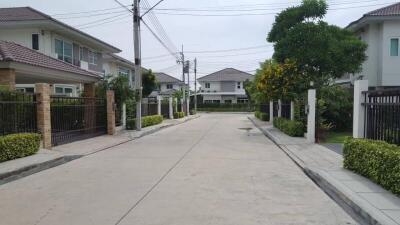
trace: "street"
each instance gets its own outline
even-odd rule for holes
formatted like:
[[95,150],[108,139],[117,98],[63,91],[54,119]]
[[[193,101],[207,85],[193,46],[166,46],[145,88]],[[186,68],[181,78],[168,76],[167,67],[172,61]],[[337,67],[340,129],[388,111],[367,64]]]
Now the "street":
[[346,224],[356,224],[352,218],[348,215],[301,171],[290,158],[260,132],[247,118],[246,114],[202,114],[200,118],[172,127],[144,137],[29,176],[0,186],[0,225],[116,225],[247,225],[260,224],[264,225],[313,224],[323,225]]

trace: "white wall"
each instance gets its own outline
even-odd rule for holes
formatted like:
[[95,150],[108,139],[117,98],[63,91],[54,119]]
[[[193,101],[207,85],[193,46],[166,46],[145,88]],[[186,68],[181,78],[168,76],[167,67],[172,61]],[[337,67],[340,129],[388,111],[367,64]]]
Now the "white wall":
[[390,56],[390,38],[400,38],[400,21],[385,21],[383,27],[382,58],[382,75],[380,85],[383,86],[400,86],[400,56]]
[[[201,86],[202,90],[204,90],[204,92],[216,92],[214,91],[219,92],[221,91],[221,83],[219,82],[199,82]],[[205,85],[205,83],[210,83],[210,88],[206,88]]]
[[[161,83],[160,86],[160,91],[163,92],[170,90],[171,90],[171,89],[167,89],[167,84],[165,83]],[[180,85],[176,84],[173,84],[172,90],[173,89],[176,90],[180,90]]]

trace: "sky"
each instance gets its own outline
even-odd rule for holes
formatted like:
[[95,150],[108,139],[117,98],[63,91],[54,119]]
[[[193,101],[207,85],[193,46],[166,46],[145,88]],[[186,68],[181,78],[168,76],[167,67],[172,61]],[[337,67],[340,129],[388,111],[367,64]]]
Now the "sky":
[[[298,5],[301,0],[163,0],[152,12],[145,15],[144,20],[168,48],[167,50],[142,23],[141,27],[143,67],[151,69],[156,72],[164,72],[182,80],[182,65],[178,64],[176,59],[183,46],[186,60],[190,60],[191,64],[190,80],[192,87],[194,83],[193,60],[197,57],[197,78],[228,67],[234,68],[254,74],[255,70],[259,67],[259,63],[272,57],[274,46],[266,41],[266,37],[273,24],[276,14],[288,7]],[[132,15],[113,0],[0,0],[0,7],[6,7],[29,6],[60,20],[123,50],[119,55],[133,61],[134,57],[132,26]],[[324,20],[331,24],[343,27],[370,11],[395,3],[394,0],[328,0],[329,10]],[[146,11],[146,7],[155,5],[159,0],[141,0],[142,12]],[[131,5],[133,0],[118,0],[125,5]]]

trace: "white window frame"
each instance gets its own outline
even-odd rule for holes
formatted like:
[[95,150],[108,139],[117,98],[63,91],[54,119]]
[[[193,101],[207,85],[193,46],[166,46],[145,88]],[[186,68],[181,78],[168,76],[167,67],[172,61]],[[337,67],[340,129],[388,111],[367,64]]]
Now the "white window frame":
[[88,50],[88,63],[93,65],[97,65],[98,64],[98,60],[97,53],[95,52],[96,51]]
[[130,74],[130,72],[129,68],[122,67],[118,67],[118,75],[121,76],[126,76],[124,77],[129,78]]
[[[58,54],[55,49],[56,41],[61,41],[62,43],[62,61],[66,62],[67,63],[73,64],[74,54],[73,47],[73,43],[69,41],[64,40],[66,39],[59,38],[55,37],[57,38],[54,38],[54,52]],[[70,44],[71,46],[71,62],[69,62],[65,61],[65,43]]]
[[[38,33],[31,33],[31,46],[33,50],[39,51],[40,49],[40,34]],[[38,49],[34,49],[33,46],[33,35],[37,35],[38,37]]]
[[205,82],[205,87],[206,89],[210,89],[211,88],[211,84],[209,82]]
[[[399,57],[400,55],[400,37],[390,37],[389,40],[389,56],[392,57]],[[392,41],[393,39],[397,39],[398,48],[397,49],[397,55],[392,55],[391,49],[392,51],[392,45],[391,47]]]
[[168,90],[173,89],[173,84],[166,84],[166,89],[170,89]]
[[[53,90],[54,95],[63,96],[68,96],[68,95],[65,91],[65,89],[70,89],[72,90],[71,94],[71,98],[72,97],[76,95],[76,87],[67,85],[54,85]],[[62,88],[62,93],[58,93],[56,92],[56,88]]]
[[237,82],[237,89],[241,89],[241,82]]

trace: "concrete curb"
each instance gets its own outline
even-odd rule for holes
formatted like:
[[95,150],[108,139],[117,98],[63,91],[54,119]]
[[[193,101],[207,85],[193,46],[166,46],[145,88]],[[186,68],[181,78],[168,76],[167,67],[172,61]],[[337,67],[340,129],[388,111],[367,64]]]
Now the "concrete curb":
[[20,168],[16,170],[0,174],[0,185],[19,179],[47,169],[61,165],[71,161],[83,157],[79,155],[66,155],[51,160],[35,164]]
[[330,175],[324,171],[316,168],[310,168],[297,156],[290,151],[285,145],[279,144],[274,136],[257,125],[253,118],[249,117],[247,118],[267,137],[273,142],[292,159],[299,168],[303,170],[306,175],[326,193],[330,197],[338,204],[358,222],[361,224],[380,225],[396,225],[396,223],[383,214],[359,196],[354,195],[350,189],[337,181]]
[[68,155],[68,154],[46,161],[19,168],[13,171],[3,172],[5,173],[0,173],[0,185],[8,183],[19,179],[42,171],[48,169],[61,165],[80,158],[100,152],[122,144],[128,143],[129,142],[143,137],[157,132],[164,129],[185,123],[192,120],[196,119],[200,117],[200,115],[197,115],[178,122],[174,124],[170,124],[162,126],[156,128],[142,133],[140,136],[131,138],[129,140],[125,140],[108,146],[104,146],[104,147],[83,155]]

